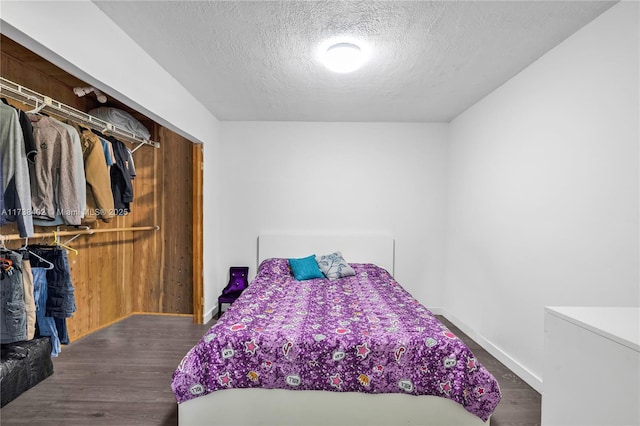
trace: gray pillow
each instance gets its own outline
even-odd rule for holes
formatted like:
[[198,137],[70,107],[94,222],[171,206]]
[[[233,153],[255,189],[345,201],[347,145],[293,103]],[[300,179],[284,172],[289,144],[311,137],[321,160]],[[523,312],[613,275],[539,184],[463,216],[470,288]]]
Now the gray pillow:
[[316,260],[321,271],[330,280],[335,280],[341,278],[355,275],[355,271],[353,269],[345,260],[342,256],[341,252],[338,251],[331,254],[320,256],[316,256]]

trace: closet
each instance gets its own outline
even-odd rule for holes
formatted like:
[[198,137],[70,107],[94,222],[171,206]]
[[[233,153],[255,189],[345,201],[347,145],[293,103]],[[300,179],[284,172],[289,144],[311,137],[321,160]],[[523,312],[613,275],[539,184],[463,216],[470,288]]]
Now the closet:
[[[160,125],[109,96],[106,104],[99,104],[95,96],[77,96],[72,88],[90,86],[40,57],[2,34],[0,73],[2,77],[81,111],[87,111],[100,106],[109,106],[128,111],[151,132],[151,140],[159,142],[159,148],[149,145],[139,146],[125,142],[130,149],[136,148],[133,154],[136,172],[133,182],[134,197],[129,215],[115,217],[108,223],[97,221],[90,226],[98,232],[83,231],[68,244],[79,253],[68,252],[72,282],[75,288],[76,312],[67,322],[70,341],[120,320],[133,313],[176,314],[192,315],[195,322],[202,322],[202,200],[202,147]],[[52,241],[51,232],[57,228],[35,226],[35,232],[48,235],[29,239],[29,244],[46,244]],[[0,234],[5,236],[19,234],[14,223],[7,223],[1,227]],[[24,238],[5,242],[8,247],[15,248],[25,244]],[[23,109],[32,109],[1,93],[13,105]],[[59,231],[72,233],[75,229],[62,225]]]

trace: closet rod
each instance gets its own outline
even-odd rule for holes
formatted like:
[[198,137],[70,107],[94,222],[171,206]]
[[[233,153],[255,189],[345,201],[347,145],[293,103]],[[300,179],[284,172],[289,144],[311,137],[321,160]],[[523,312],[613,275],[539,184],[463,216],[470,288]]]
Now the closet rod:
[[159,143],[139,137],[134,133],[69,106],[11,81],[3,77],[0,77],[0,92],[4,95],[15,100],[31,105],[37,108],[43,106],[42,110],[54,113],[61,114],[70,119],[106,134],[110,134],[126,141],[139,144],[133,151],[143,145],[149,145],[157,148],[161,147]]
[[[108,228],[103,229],[71,230],[67,230],[63,231],[35,233],[35,234],[29,237],[29,239],[36,238],[41,238],[59,236],[86,235],[91,235],[99,233],[121,232],[136,231],[140,231],[159,230],[160,226],[140,226],[138,227]],[[8,235],[0,235],[0,240],[4,241],[8,241],[24,239],[26,237],[22,237],[17,234],[10,234]]]

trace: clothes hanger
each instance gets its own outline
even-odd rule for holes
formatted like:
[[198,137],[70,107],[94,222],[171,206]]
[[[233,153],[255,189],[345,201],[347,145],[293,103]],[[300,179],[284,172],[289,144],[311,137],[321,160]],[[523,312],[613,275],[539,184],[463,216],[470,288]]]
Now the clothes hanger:
[[8,254],[13,254],[13,255],[21,258],[22,254],[15,251],[6,247],[5,240],[3,236],[0,241],[0,248],[3,253]]
[[[68,244],[81,236],[81,234],[77,234],[63,243],[61,244],[65,245],[69,245]],[[83,230],[87,230],[92,229],[88,226],[80,225],[76,226],[74,226],[74,228]]]
[[[38,114],[41,110],[47,106],[52,105],[53,105],[53,101],[50,97],[46,96],[44,96],[42,100],[38,99],[37,97],[33,97],[29,96],[29,99],[33,100],[36,104],[34,109],[30,111],[27,112],[31,113]],[[45,115],[47,114],[42,114]]]
[[54,264],[35,253],[28,248],[28,237],[26,237],[24,246],[19,249],[20,250],[25,250],[29,255],[34,257],[36,258],[47,265],[48,266],[43,269],[47,270],[51,270],[54,269]]
[[73,252],[76,255],[78,255],[79,251],[61,242],[59,236],[57,235],[57,231],[53,231],[54,237],[54,242],[51,244],[55,244],[55,245],[66,249]]

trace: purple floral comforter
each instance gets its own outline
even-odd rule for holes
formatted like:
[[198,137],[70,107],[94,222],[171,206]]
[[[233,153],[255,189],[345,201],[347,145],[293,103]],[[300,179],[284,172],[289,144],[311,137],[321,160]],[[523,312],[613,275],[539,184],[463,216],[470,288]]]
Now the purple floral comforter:
[[497,381],[478,361],[468,347],[395,281],[387,271],[372,264],[351,264],[357,275],[332,281],[325,279],[296,281],[290,273],[286,259],[266,259],[260,266],[257,276],[248,288],[220,319],[186,355],[173,374],[172,387],[178,403],[226,388],[278,388],[296,390],[321,390],[339,392],[394,393],[441,396],[459,402],[470,412],[484,420],[488,419],[500,400],[500,391]]

